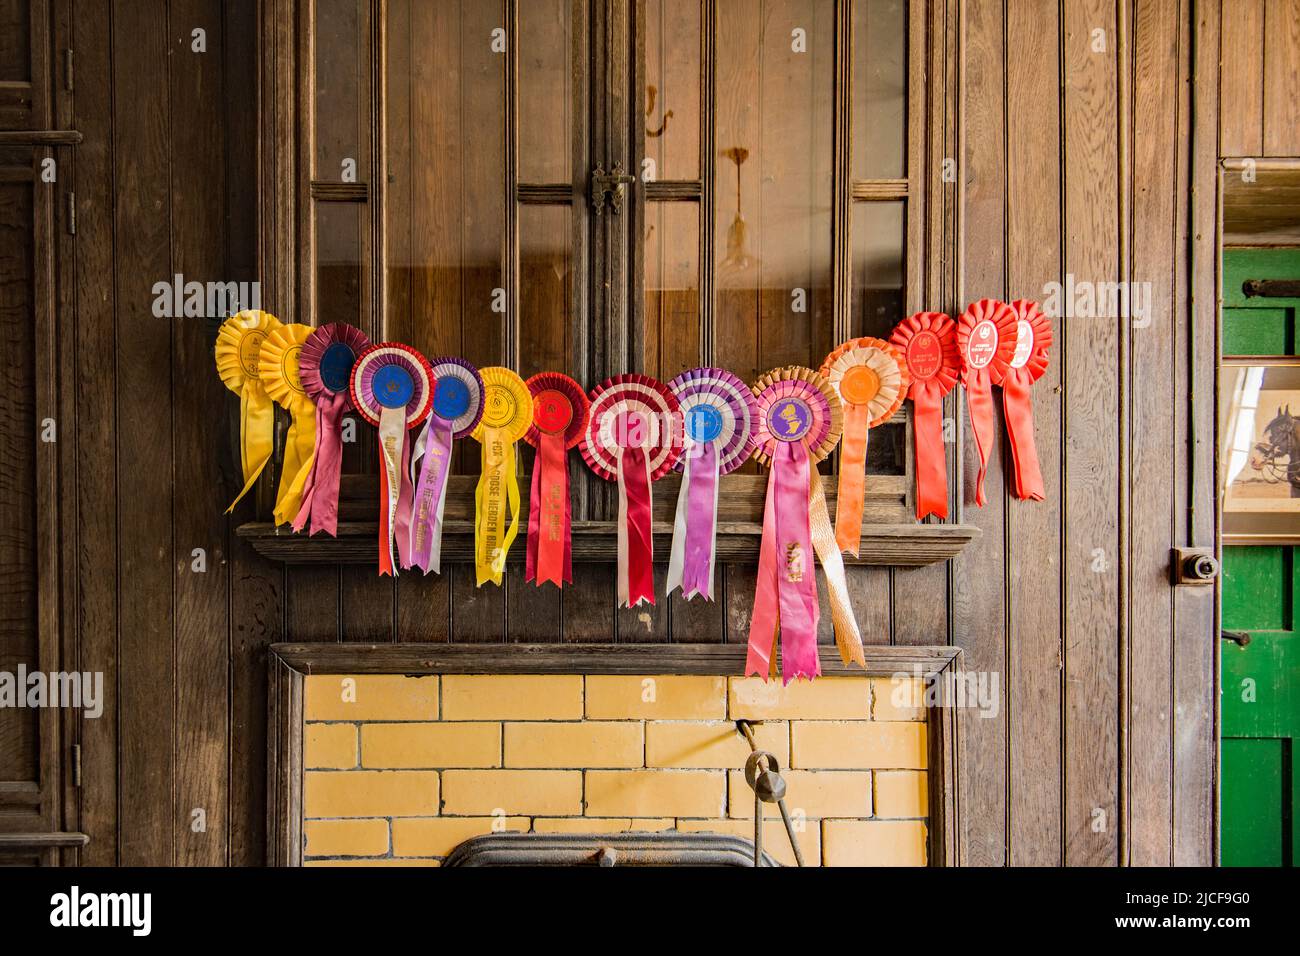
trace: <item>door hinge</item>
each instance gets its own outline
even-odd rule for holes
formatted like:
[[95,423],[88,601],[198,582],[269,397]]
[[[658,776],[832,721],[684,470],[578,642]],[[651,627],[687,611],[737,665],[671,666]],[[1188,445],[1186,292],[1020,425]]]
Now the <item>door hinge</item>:
[[74,51],[70,48],[64,50],[65,91],[70,92],[74,91]]
[[76,203],[75,192],[69,191],[67,194],[67,204],[66,213],[67,231],[69,235],[76,236]]
[[627,186],[635,181],[634,177],[624,172],[621,161],[616,161],[608,175],[600,165],[594,168],[591,175],[591,201],[596,214],[601,215],[607,202],[615,214],[621,213],[623,201]]
[[71,769],[72,785],[75,787],[81,787],[81,745],[75,743],[71,745]]

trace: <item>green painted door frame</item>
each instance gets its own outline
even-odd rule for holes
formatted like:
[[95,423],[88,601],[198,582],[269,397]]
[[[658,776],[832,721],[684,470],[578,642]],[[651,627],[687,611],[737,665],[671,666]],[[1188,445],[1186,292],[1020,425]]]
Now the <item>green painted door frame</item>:
[[[1221,806],[1220,863],[1226,866],[1289,866],[1300,857],[1300,829],[1295,826],[1296,808],[1300,806],[1300,678],[1300,633],[1295,616],[1300,604],[1300,581],[1297,548],[1236,546],[1223,548],[1222,625],[1225,632],[1245,633],[1248,644],[1221,640]],[[1223,354],[1228,355],[1286,355],[1296,354],[1296,319],[1300,299],[1246,298],[1241,289],[1245,279],[1300,278],[1300,249],[1226,249],[1223,258]]]

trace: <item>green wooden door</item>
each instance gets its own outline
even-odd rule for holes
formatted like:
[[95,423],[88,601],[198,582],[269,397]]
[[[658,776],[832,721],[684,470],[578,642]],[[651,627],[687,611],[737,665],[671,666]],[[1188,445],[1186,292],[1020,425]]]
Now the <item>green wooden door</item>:
[[[1300,606],[1300,579],[1296,547],[1225,547],[1223,552],[1222,625],[1225,631],[1248,632],[1249,644],[1221,641],[1222,690],[1221,863],[1227,866],[1290,866],[1300,855],[1300,833],[1294,824],[1300,797],[1300,756],[1295,743],[1300,739],[1300,636],[1295,615]],[[1244,279],[1300,278],[1300,249],[1229,249],[1224,252],[1223,352],[1228,355],[1267,355],[1296,354],[1296,317],[1300,299],[1246,299],[1240,290]]]

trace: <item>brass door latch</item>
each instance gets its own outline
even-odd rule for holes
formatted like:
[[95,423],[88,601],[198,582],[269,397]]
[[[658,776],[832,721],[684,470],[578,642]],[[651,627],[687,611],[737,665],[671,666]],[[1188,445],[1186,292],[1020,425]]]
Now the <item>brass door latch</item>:
[[1171,581],[1172,585],[1206,586],[1211,585],[1218,577],[1220,569],[1219,562],[1211,550],[1199,548],[1173,548],[1171,554]]
[[591,175],[591,201],[596,214],[601,215],[607,202],[615,214],[620,214],[627,186],[634,182],[636,178],[624,172],[621,161],[615,161],[611,173],[606,173],[600,164],[594,168]]

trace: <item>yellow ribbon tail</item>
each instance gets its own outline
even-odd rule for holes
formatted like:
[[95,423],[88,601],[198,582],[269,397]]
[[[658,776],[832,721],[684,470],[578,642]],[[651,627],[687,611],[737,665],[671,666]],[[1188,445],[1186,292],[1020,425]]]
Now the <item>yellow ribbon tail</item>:
[[272,456],[274,444],[274,405],[256,379],[245,382],[241,395],[241,416],[240,439],[241,465],[245,482],[243,487],[225,512],[229,514],[254,485]]
[[285,458],[274,513],[275,523],[282,524],[291,522],[300,510],[305,486],[314,462],[315,450],[315,423],[314,406],[304,402],[295,406],[292,413],[292,421],[286,440]]
[[865,656],[859,629],[849,598],[845,568],[834,529],[830,520],[821,478],[815,467],[811,470],[809,507],[812,542],[826,577],[835,637],[842,661],[847,664],[851,662],[866,668]]
[[[482,440],[482,473],[476,488],[476,518],[475,525],[476,581],[477,587],[488,581],[498,585],[502,583],[507,553],[518,531],[519,491],[515,466],[515,448],[502,429],[487,428]],[[508,508],[513,512],[507,528],[506,513]]]

